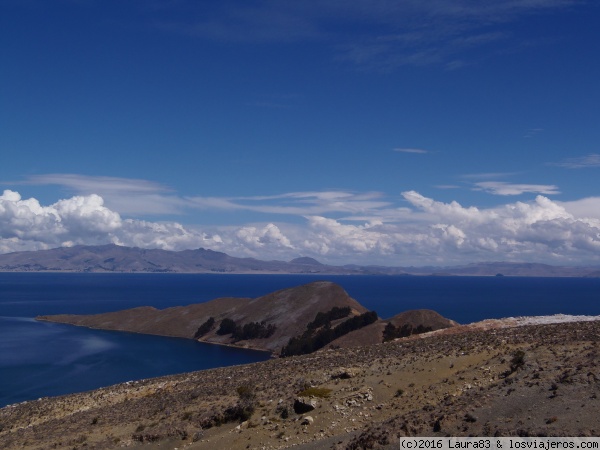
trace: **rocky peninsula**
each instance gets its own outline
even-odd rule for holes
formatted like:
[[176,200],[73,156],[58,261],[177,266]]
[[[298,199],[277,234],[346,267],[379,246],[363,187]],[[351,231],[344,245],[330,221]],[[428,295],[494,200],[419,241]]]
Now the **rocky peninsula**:
[[[323,341],[327,329],[336,330],[345,322],[346,333],[329,333],[327,346],[340,347],[383,342],[385,327],[389,324],[399,330],[403,328],[405,335],[420,331],[429,331],[458,325],[454,321],[444,318],[433,311],[421,310],[417,312],[404,313],[387,320],[381,320],[374,312],[369,314],[366,308],[349,296],[341,286],[331,282],[319,281],[274,292],[254,299],[244,298],[219,298],[208,302],[159,310],[152,307],[140,307],[121,311],[92,315],[68,315],[38,316],[38,320],[55,322],[100,329],[132,332],[195,339],[208,343],[228,345],[267,351],[277,356],[292,338],[299,338],[309,332]],[[318,315],[322,323],[314,323]]]

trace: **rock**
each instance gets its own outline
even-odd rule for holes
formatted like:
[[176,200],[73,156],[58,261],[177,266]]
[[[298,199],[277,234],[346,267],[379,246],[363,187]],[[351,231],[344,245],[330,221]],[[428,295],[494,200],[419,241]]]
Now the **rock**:
[[192,436],[192,442],[196,442],[202,439],[203,435],[203,431],[196,431]]
[[477,417],[469,413],[466,413],[464,417],[464,419],[466,422],[470,422],[472,423],[477,421]]
[[317,403],[315,399],[303,397],[299,397],[295,400],[293,408],[296,414],[303,414],[311,411],[315,409],[317,405]]
[[301,424],[302,425],[310,425],[314,422],[314,418],[311,416],[306,416],[302,419]]
[[333,374],[331,378],[334,379],[349,379],[354,377],[358,374],[357,373],[355,369],[340,368],[338,371]]

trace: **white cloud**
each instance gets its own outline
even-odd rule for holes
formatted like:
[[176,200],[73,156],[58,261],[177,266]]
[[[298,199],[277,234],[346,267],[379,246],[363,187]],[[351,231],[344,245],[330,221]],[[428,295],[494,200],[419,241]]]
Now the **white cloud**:
[[104,207],[104,202],[102,198],[95,194],[87,196],[78,196],[56,202],[52,207],[58,217],[62,226],[71,232],[75,231],[83,235],[88,234],[93,235],[111,233],[119,229],[123,225],[119,214]]
[[312,232],[310,238],[305,240],[303,244],[308,249],[312,250],[321,255],[326,255],[333,253],[334,257],[355,253],[362,254],[374,252],[385,254],[391,251],[391,242],[386,235],[375,230],[373,224],[358,225],[351,225],[343,224],[335,220],[317,216],[311,216],[307,218]]
[[591,263],[600,261],[600,220],[584,216],[575,216],[562,205],[542,196],[536,197],[535,201],[510,203],[496,208],[481,209],[473,206],[464,207],[457,202],[439,202],[413,191],[406,191],[402,195],[414,209],[410,214],[403,212],[395,223],[370,222],[361,224],[351,224],[321,216],[307,216],[309,228],[301,231],[305,239],[295,235],[296,248],[303,249],[303,253],[338,263],[367,261],[390,265],[434,264],[452,264],[491,260],[528,261],[539,261],[559,263]]
[[78,195],[87,196],[94,194],[102,197],[105,206],[120,214],[132,216],[176,214],[180,215],[190,210],[199,210],[246,211],[267,214],[293,215],[297,216],[334,213],[357,214],[367,214],[390,205],[389,201],[383,200],[383,194],[378,192],[365,192],[359,193],[341,190],[290,192],[276,195],[227,197],[193,196],[185,197],[178,196],[169,188],[161,184],[146,180],[99,176],[88,176],[76,174],[47,174],[28,177],[25,181],[14,184],[39,185],[59,185]]
[[292,192],[267,196],[216,197],[204,196],[196,196],[182,197],[177,195],[167,186],[147,180],[100,176],[88,176],[77,174],[46,174],[27,177],[26,181],[14,183],[29,185],[55,185],[65,187],[67,191],[83,196],[97,195],[102,197],[105,206],[120,214],[129,216],[160,215],[181,215],[190,210],[246,211],[267,214],[293,215],[298,216],[335,213],[356,214],[367,214],[390,205],[389,201],[383,200],[383,194],[376,192],[367,192],[359,193],[341,190]]
[[474,220],[480,216],[480,211],[475,207],[463,208],[458,202],[454,201],[447,203],[438,202],[423,196],[417,192],[413,191],[407,191],[402,193],[402,196],[410,203],[417,208],[431,214],[435,217],[445,217],[449,219],[453,222],[465,220]]
[[235,197],[226,198],[204,197],[189,197],[190,206],[205,209],[242,210],[270,214],[295,215],[310,215],[332,213],[367,213],[390,205],[389,201],[380,200],[384,196],[379,192],[356,193],[345,191],[309,191],[305,192],[295,192],[269,196]]
[[284,247],[290,249],[294,248],[290,241],[275,224],[270,223],[261,228],[259,228],[252,226],[246,226],[240,228],[234,233],[238,240],[238,244],[243,244],[243,246],[253,250],[259,249],[270,246],[279,247]]
[[103,176],[88,176],[77,174],[46,174],[30,176],[23,182],[16,184],[37,185],[54,185],[64,187],[68,192],[83,195],[97,194],[104,199],[106,205],[122,214],[136,215],[153,214],[182,214],[187,204],[185,200],[173,195],[172,189],[159,183],[146,180]]
[[[348,263],[397,265],[452,264],[486,260],[536,261],[582,264],[600,262],[600,213],[600,198],[590,198],[561,204],[538,194],[534,201],[509,203],[493,208],[464,206],[457,202],[441,202],[412,191],[403,192],[402,197],[409,207],[393,208],[388,205],[372,208],[361,222],[359,214],[349,216],[352,220],[328,217],[324,214],[307,214],[304,224],[266,222],[235,226],[215,226],[211,230],[194,228],[174,222],[154,222],[123,218],[104,204],[102,197],[95,194],[71,197],[46,206],[34,198],[24,199],[16,192],[6,190],[0,197],[0,252],[39,249],[80,244],[97,244],[114,243],[122,245],[173,250],[203,247],[226,252],[235,256],[252,256],[262,259],[290,259],[299,255],[310,255],[329,263],[342,264]],[[370,195],[352,194],[346,196],[329,192],[274,196],[278,202],[284,197],[294,202],[297,197],[314,202],[316,198],[334,201],[362,199],[369,202]]]
[[17,192],[6,190],[0,198],[0,236],[5,239],[17,238],[24,242],[31,242],[33,247],[55,246],[67,241],[90,241],[94,242],[96,238],[102,239],[120,226],[121,219],[119,215],[103,206],[103,199],[95,194],[87,197],[74,197],[70,199],[60,201],[47,207],[41,206],[37,200],[32,198],[23,200]]
[[119,214],[106,207],[102,198],[95,194],[84,196],[76,196],[61,200],[49,206],[41,206],[37,200],[32,198],[23,200],[17,192],[6,190],[0,198],[0,226],[1,248],[4,252],[31,249],[42,249],[65,245],[86,244],[90,245],[112,243],[133,246],[159,248],[174,250],[200,246],[212,241],[204,234],[187,230],[175,223],[155,223],[131,219],[123,220]]
[[25,184],[50,185],[56,185],[68,187],[78,192],[85,193],[120,192],[153,193],[171,190],[165,186],[155,182],[141,179],[137,179],[102,176],[88,176],[77,174],[59,174],[49,174],[35,175],[28,177]]
[[560,192],[557,186],[553,185],[522,184],[497,181],[487,181],[485,182],[477,182],[474,189],[484,191],[496,195],[508,196],[509,195],[520,195],[526,193],[536,193],[548,195],[559,194]]
[[421,154],[425,154],[429,153],[429,151],[424,149],[416,148],[395,148],[394,151],[397,152],[404,153]]
[[[600,220],[587,217],[577,217],[570,213],[561,205],[539,195],[534,202],[528,203],[518,202],[495,208],[482,210],[473,207],[465,208],[455,202],[448,204],[425,198],[414,192],[408,192],[403,194],[407,200],[416,207],[435,216],[439,224],[455,226],[464,232],[460,250],[475,258],[527,260],[550,261],[597,261],[599,256],[595,253],[600,249]],[[428,234],[434,235],[433,229]]]
[[214,248],[218,248],[221,242],[221,237],[217,234],[210,235],[206,233],[188,229],[176,222],[170,222],[160,223],[128,219],[123,221],[121,228],[115,233],[111,234],[111,242],[120,245],[130,246],[144,248],[158,248],[166,250],[180,250],[203,247]]
[[591,154],[582,157],[570,158],[566,159],[561,162],[555,163],[549,163],[552,165],[566,168],[570,169],[593,168],[600,167],[600,154]]
[[567,211],[576,217],[600,219],[600,197],[588,197],[581,199],[572,201],[562,202],[556,202],[560,205]]
[[518,174],[514,172],[489,172],[485,173],[465,174],[460,177],[464,179],[475,180],[487,180],[497,178],[501,178],[508,177]]

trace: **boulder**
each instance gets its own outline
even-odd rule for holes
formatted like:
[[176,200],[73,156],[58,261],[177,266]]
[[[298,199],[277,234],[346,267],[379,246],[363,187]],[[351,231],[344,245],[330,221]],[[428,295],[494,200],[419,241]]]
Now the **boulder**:
[[348,379],[356,377],[357,373],[355,369],[341,368],[338,371],[333,374],[331,378],[334,379]]
[[298,397],[295,401],[293,406],[295,414],[303,414],[311,411],[315,409],[317,405],[317,401],[315,399],[303,397]]

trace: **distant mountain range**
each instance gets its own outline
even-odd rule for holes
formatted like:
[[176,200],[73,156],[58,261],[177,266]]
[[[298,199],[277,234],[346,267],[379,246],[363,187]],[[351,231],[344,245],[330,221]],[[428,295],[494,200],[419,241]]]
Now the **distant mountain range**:
[[252,258],[237,258],[224,253],[201,248],[195,250],[171,251],[156,249],[144,249],[110,245],[65,247],[46,250],[10,253],[0,255],[0,271],[9,272],[115,272],[138,273],[190,273],[323,274],[383,275],[494,276],[600,277],[600,267],[584,267],[556,266],[534,263],[487,262],[451,267],[396,267],[365,265],[351,265],[337,266],[323,264],[313,258],[302,257],[287,261],[265,261]]

